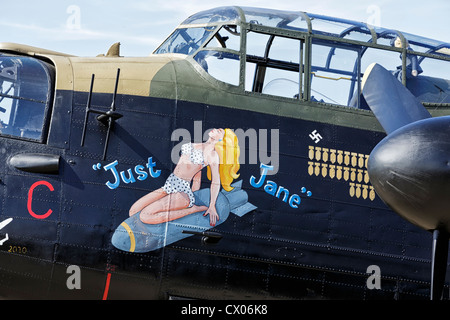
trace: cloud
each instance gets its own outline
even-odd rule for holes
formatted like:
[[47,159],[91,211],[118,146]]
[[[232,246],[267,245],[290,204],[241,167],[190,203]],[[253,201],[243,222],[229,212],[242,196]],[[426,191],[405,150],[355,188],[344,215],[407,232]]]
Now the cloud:
[[111,31],[107,32],[87,29],[82,27],[78,28],[70,28],[66,26],[52,27],[53,28],[39,26],[34,24],[28,24],[5,22],[0,21],[0,25],[4,30],[10,28],[10,29],[26,31],[28,35],[33,34],[38,35],[42,39],[57,41],[70,41],[93,40],[115,40],[125,38],[129,41],[137,43],[154,45],[159,44],[160,40],[159,38],[151,37],[135,36],[115,31]]

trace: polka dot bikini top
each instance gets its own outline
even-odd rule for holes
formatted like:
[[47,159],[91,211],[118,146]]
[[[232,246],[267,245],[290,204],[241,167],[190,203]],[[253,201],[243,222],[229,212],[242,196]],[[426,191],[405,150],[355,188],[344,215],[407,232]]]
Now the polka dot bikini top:
[[202,150],[197,149],[193,147],[191,143],[188,143],[181,146],[181,154],[183,155],[187,155],[190,157],[190,161],[194,164],[200,164],[204,166],[205,166],[204,161],[203,153]]

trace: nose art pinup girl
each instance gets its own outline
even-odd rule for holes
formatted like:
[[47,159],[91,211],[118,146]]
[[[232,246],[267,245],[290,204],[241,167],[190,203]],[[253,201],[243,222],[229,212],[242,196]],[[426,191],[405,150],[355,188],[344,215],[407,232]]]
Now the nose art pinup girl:
[[[196,212],[206,211],[203,216],[210,216],[210,225],[214,227],[219,218],[215,205],[221,185],[227,191],[234,189],[229,185],[240,175],[236,173],[240,167],[238,160],[240,152],[237,136],[231,129],[214,129],[209,132],[209,137],[206,142],[197,144],[191,143],[184,144],[181,149],[181,157],[173,172],[167,179],[164,186],[144,196],[133,204],[129,212],[130,216],[140,212],[140,218],[143,223],[150,224],[157,224],[177,219]],[[201,170],[207,166],[207,176],[211,180],[210,193],[210,207],[195,205],[195,198],[193,192],[200,188],[201,178]]]

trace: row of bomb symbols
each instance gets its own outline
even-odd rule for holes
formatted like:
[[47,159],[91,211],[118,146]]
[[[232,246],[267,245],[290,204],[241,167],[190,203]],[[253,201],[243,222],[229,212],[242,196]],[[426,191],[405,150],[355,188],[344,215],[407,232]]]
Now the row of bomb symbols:
[[343,180],[349,182],[349,195],[352,197],[374,200],[375,198],[375,192],[373,186],[371,186],[367,169],[367,164],[369,155],[348,151],[313,146],[309,146],[308,155],[310,161],[308,161],[308,174],[311,176],[321,176],[324,178],[328,177],[332,179]]
[[367,168],[367,164],[369,155],[348,151],[332,149],[321,147],[309,146],[309,150],[308,155],[310,160],[322,161],[326,163],[336,164],[348,166],[351,165],[352,167]]

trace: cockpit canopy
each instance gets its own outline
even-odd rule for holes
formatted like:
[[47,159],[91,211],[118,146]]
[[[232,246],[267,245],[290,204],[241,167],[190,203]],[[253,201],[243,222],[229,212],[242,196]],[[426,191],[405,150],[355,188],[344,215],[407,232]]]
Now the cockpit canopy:
[[[205,31],[202,35],[196,34],[196,37],[192,38],[198,47],[203,44],[201,40],[206,40],[208,35],[215,30],[221,25],[235,25],[240,26],[247,23],[255,25],[299,31],[325,35],[359,41],[371,42],[381,44],[390,44],[393,39],[403,36],[409,44],[414,45],[414,50],[420,52],[434,52],[448,56],[450,56],[450,44],[394,30],[371,26],[365,23],[302,12],[293,12],[258,8],[242,7],[221,7],[197,13],[186,19],[177,29],[176,34],[180,29],[189,28],[199,28]],[[171,46],[171,50],[167,50],[169,45],[174,39],[175,34],[172,34],[154,53],[176,53],[175,47]]]
[[[450,71],[450,44],[397,31],[348,20],[307,13],[244,7],[221,7],[193,14],[177,27],[175,31],[155,50],[154,54],[175,53],[191,56],[206,72],[219,81],[251,91],[304,100],[317,101],[360,108],[366,107],[360,95],[361,89],[361,80],[364,70],[373,62],[380,63],[388,69],[424,102],[444,104],[450,103],[450,83],[447,79]],[[411,70],[417,70],[418,76]]]
[[53,66],[47,63],[32,57],[14,55],[0,53],[0,135],[5,135],[43,142],[47,124],[46,114],[51,105],[52,100],[53,84],[55,77],[55,71]]

